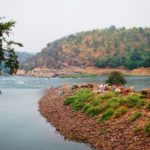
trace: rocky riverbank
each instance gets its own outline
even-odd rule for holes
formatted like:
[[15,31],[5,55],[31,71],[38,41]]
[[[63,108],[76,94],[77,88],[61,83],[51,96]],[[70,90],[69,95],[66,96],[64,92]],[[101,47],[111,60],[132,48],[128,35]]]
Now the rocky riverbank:
[[[144,115],[138,120],[131,123],[127,120],[128,116],[131,115],[131,111],[123,116],[119,119],[115,119],[104,122],[99,124],[95,121],[96,117],[90,118],[81,111],[74,112],[70,106],[65,106],[64,104],[64,100],[67,96],[72,95],[72,91],[68,90],[70,89],[66,89],[64,90],[62,95],[58,95],[57,91],[54,89],[49,89],[45,95],[42,98],[39,103],[39,108],[41,113],[49,122],[55,126],[58,131],[68,139],[85,142],[85,143],[89,143],[94,147],[97,149],[104,150],[149,150],[150,148],[150,138],[144,135],[142,130],[140,130],[140,128],[144,123],[147,117]],[[149,112],[145,112],[148,114],[149,116]]]
[[70,66],[72,67],[69,67],[61,69],[51,69],[44,67],[38,68],[34,68],[34,69],[30,71],[18,70],[17,75],[21,76],[25,76],[42,77],[57,77],[55,76],[61,77],[68,76],[76,74],[86,74],[102,75],[106,75],[115,70],[118,71],[119,71],[126,75],[141,75],[145,76],[150,75],[150,68],[140,68],[132,70],[128,70],[124,68],[103,68],[89,67],[79,68],[81,67],[76,67]]

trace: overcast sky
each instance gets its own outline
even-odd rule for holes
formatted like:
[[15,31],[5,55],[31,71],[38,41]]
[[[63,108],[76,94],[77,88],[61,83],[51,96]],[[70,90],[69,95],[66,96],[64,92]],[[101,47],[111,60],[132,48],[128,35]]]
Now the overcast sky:
[[9,19],[13,19],[17,22],[16,26],[13,31],[14,34],[12,38],[15,40],[24,44],[23,48],[16,50],[22,51],[33,52],[37,52],[47,45],[46,44],[64,36],[73,33],[90,30],[98,28],[103,28],[111,26],[109,25],[114,25],[118,27],[126,26],[127,28],[135,26],[138,27],[140,26],[145,27],[150,27],[150,0],[0,0],[0,16],[2,17],[4,16]]

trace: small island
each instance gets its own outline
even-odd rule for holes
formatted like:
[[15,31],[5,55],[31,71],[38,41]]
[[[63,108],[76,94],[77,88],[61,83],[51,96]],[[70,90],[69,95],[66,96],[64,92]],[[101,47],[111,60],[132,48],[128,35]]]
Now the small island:
[[[150,113],[150,90],[146,89],[138,92],[133,89],[133,87],[126,87],[118,83],[120,82],[124,85],[125,81],[117,75],[118,80],[116,80],[110,75],[107,81],[113,84],[93,84],[75,85],[71,86],[69,85],[64,85],[63,87],[51,88],[47,91],[46,95],[40,100],[39,105],[40,111],[45,118],[52,124],[56,127],[56,128],[65,138],[77,141],[81,141],[86,143],[90,143],[94,148],[107,150],[110,149],[133,149],[131,150],[147,149],[149,148],[150,138],[150,121],[149,117]],[[112,83],[117,82],[116,85]]]

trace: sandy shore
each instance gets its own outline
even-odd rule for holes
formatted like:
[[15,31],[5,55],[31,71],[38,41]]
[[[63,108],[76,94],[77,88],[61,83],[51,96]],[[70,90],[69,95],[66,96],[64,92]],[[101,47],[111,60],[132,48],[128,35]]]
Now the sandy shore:
[[150,150],[150,138],[145,136],[140,132],[131,132],[133,128],[142,123],[142,120],[144,120],[144,116],[138,121],[140,122],[134,122],[130,124],[128,122],[125,118],[127,118],[127,116],[126,115],[120,119],[115,120],[99,124],[96,123],[95,118],[89,118],[84,114],[81,112],[73,112],[70,106],[65,106],[63,105],[64,99],[66,96],[72,94],[68,92],[67,92],[61,96],[57,96],[53,91],[49,90],[42,98],[39,103],[39,108],[41,113],[51,124],[55,126],[58,131],[68,139],[85,142],[90,144],[97,149],[102,150]]

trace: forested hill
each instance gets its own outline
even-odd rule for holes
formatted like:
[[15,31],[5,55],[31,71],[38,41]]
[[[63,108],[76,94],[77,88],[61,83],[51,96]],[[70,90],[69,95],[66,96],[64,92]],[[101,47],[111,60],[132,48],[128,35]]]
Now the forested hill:
[[109,67],[113,68],[121,66],[125,66],[127,68],[131,69],[143,66],[146,67],[150,67],[150,28],[131,28],[133,29],[118,28],[118,29],[114,26],[110,26],[112,27],[100,30],[99,29],[91,31],[77,33],[62,38],[51,43],[48,43],[46,47],[42,49],[43,50],[28,61],[28,62],[24,63],[24,68],[29,69],[36,67],[45,66],[49,68],[61,68],[71,66],[79,66],[81,67],[86,66]]

